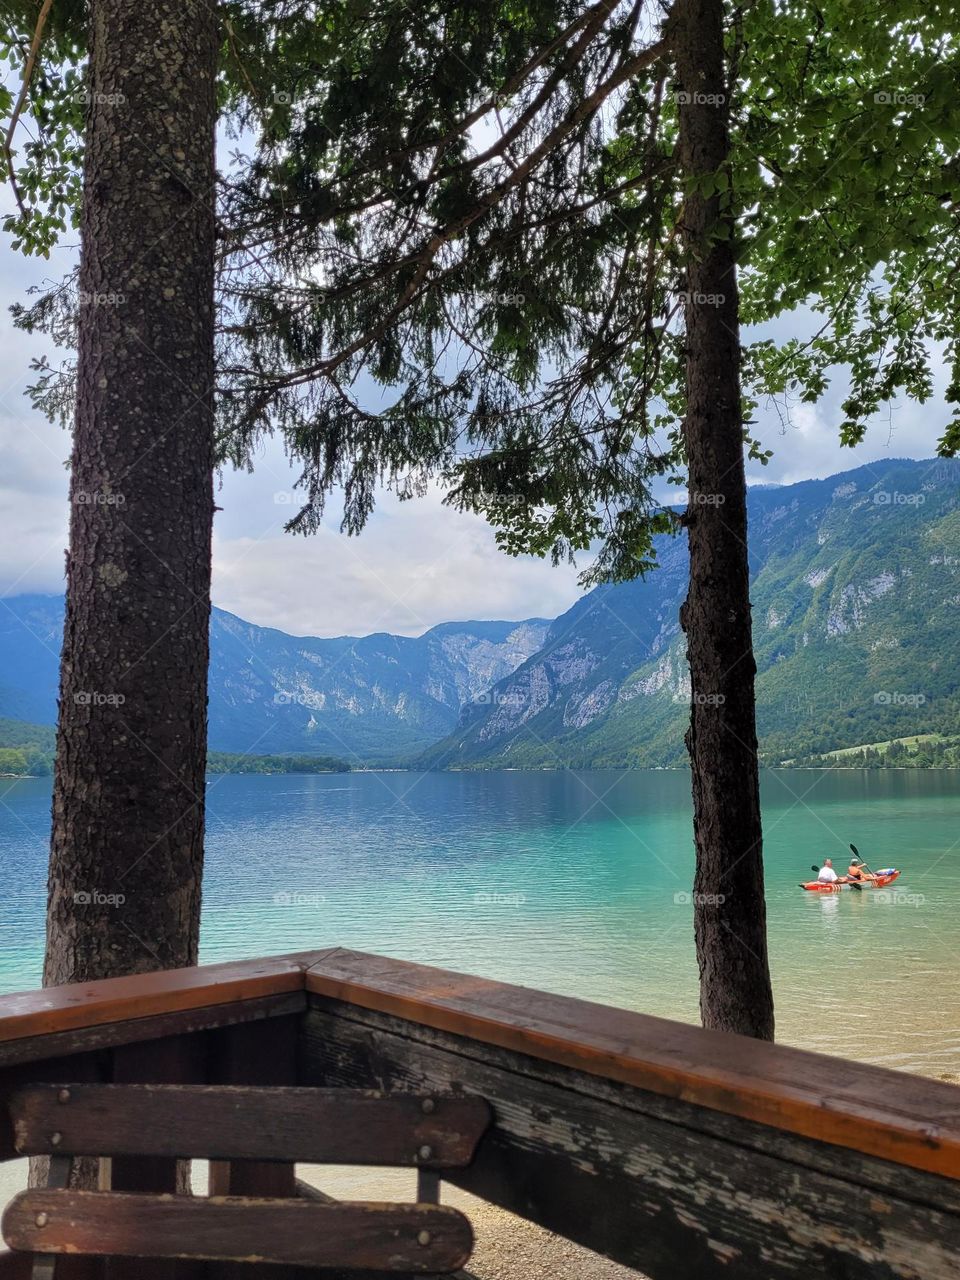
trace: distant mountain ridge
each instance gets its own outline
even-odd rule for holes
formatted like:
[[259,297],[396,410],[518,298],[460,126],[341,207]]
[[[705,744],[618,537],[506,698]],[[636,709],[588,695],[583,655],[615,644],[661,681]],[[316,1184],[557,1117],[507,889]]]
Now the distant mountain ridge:
[[[748,499],[750,549],[760,747],[767,762],[908,734],[960,731],[960,461],[896,461],[792,485],[751,488]],[[683,735],[689,712],[690,682],[678,614],[686,589],[688,566],[686,539],[663,539],[658,547],[660,567],[646,579],[592,591],[552,624],[543,648],[492,688],[485,703],[464,708],[456,731],[425,753],[420,763],[433,767],[639,766],[678,763],[684,759]]]
[[[211,658],[209,692],[209,744],[212,750],[264,754],[302,753],[341,756],[355,762],[386,762],[421,751],[455,727],[461,707],[482,694],[539,648],[550,624],[544,619],[443,623],[416,638],[380,633],[363,637],[299,637],[255,625],[214,607],[211,620]],[[60,640],[63,626],[63,597],[27,595],[6,599],[0,612],[0,715],[41,725],[55,721]]]
[[[442,768],[665,765],[682,762],[691,691],[678,613],[687,589],[687,540],[665,538],[658,545],[659,568],[646,579],[592,590],[554,621],[442,623],[416,638],[385,634],[327,639],[291,636],[214,609],[211,624],[210,747],[228,753],[333,755],[358,763],[403,763]],[[914,734],[960,733],[960,461],[893,460],[818,480],[751,488],[748,498],[760,747],[768,763]],[[41,725],[54,722],[63,603],[61,597],[22,596],[5,600],[0,611],[0,715]]]

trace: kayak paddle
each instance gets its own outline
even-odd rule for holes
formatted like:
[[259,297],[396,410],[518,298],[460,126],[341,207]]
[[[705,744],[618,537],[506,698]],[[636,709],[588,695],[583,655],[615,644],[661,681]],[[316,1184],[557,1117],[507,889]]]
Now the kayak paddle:
[[866,869],[869,874],[876,874],[872,869],[865,861],[860,854],[858,848],[850,842],[849,847],[854,854]]

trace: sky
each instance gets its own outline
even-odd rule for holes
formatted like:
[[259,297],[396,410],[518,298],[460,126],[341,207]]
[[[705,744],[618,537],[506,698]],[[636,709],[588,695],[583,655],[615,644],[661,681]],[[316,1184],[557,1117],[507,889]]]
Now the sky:
[[[295,471],[287,462],[280,442],[270,441],[258,452],[253,473],[228,471],[221,476],[214,536],[213,604],[258,624],[301,635],[360,635],[379,630],[414,636],[443,620],[553,618],[580,597],[577,574],[590,561],[587,556],[576,567],[502,555],[483,519],[444,508],[440,491],[403,503],[385,493],[362,536],[350,538],[338,532],[340,513],[336,497],[331,501],[322,532],[307,538],[284,533],[282,526],[296,508]],[[32,379],[30,361],[51,349],[43,335],[26,335],[13,327],[8,306],[25,298],[28,287],[61,278],[74,251],[66,249],[48,263],[13,253],[0,235],[0,484],[0,596],[63,591],[68,515],[66,462],[70,449],[68,433],[33,410],[23,391]],[[748,464],[750,482],[785,483],[829,475],[886,457],[932,457],[946,417],[940,396],[921,407],[905,401],[872,427],[865,442],[855,450],[840,448],[837,435],[843,389],[841,382],[817,406],[792,406],[788,418],[774,406],[761,406],[756,434],[775,454],[768,467]],[[799,318],[783,322],[779,336],[806,328]],[[9,201],[6,190],[0,196],[0,212]]]

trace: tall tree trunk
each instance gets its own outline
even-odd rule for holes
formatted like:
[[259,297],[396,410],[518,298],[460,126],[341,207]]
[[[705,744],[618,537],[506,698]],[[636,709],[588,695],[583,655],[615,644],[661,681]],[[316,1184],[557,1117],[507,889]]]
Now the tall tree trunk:
[[[684,430],[689,472],[690,585],[680,619],[687,637],[692,689],[691,722],[687,737],[692,769],[697,866],[694,889],[695,933],[700,975],[700,1002],[703,1025],[763,1038],[773,1038],[774,1018],[767,952],[754,686],[756,669],[752,645],[740,375],[739,309],[732,221],[721,196],[693,188],[684,205],[683,229],[686,258],[686,408]],[[728,169],[729,149],[722,0],[676,0],[675,21],[681,164],[687,182]]]
[[213,462],[213,307],[216,6],[208,0],[92,0],[80,282],[78,385],[72,471],[66,619],[62,661],[44,981],[47,985],[188,964],[196,961],[202,865]]

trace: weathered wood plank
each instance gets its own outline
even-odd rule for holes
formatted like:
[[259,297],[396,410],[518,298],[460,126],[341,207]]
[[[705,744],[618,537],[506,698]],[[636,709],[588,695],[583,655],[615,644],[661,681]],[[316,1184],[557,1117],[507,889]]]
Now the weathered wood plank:
[[[208,1042],[207,1036],[181,1035],[148,1042],[138,1042],[115,1047],[111,1056],[113,1087],[124,1088],[133,1087],[132,1082],[199,1081],[205,1077]],[[101,1160],[100,1188],[126,1192],[190,1193],[190,1167],[189,1162],[139,1153],[118,1153],[116,1158]],[[120,1256],[104,1258],[105,1280],[201,1280],[202,1263],[161,1258],[135,1259]],[[68,1105],[56,1103],[62,1110]]]
[[87,983],[70,984],[0,997],[0,1042],[16,1041],[94,1026],[303,990],[305,970],[327,953],[320,951],[147,973]]
[[[750,1128],[776,1137],[772,1130],[460,1037],[423,1028],[395,1018],[349,1010],[350,1018],[316,1010],[304,1020],[304,1082],[357,1087],[376,1082],[391,1090],[474,1090],[492,1102],[496,1119],[468,1169],[446,1172],[446,1180],[659,1280],[811,1280],[955,1280],[960,1249],[960,1197],[952,1213],[910,1200],[911,1186],[895,1191],[909,1172],[889,1165],[888,1191],[870,1189],[834,1169],[833,1148],[784,1134],[782,1151],[740,1145],[728,1135]],[[946,1186],[952,1194],[957,1184],[915,1173],[919,1187]],[[698,1118],[711,1117],[729,1133],[703,1129]],[[791,1159],[799,1146],[818,1169]]]
[[479,1097],[388,1095],[378,1091],[318,1088],[160,1084],[38,1085],[24,1087],[11,1101],[17,1150],[24,1154],[113,1155],[115,1171],[121,1157],[177,1157],[444,1168],[467,1165],[491,1119],[489,1106]]
[[467,1218],[456,1210],[439,1206],[367,1204],[362,1202],[314,1203],[305,1200],[232,1197],[199,1198],[74,1191],[30,1190],[17,1195],[3,1215],[3,1236],[13,1248],[49,1252],[107,1253],[123,1256],[268,1262],[317,1267],[351,1267],[429,1274],[453,1271],[467,1261],[472,1247],[472,1232]]
[[10,1097],[26,1084],[64,1078],[77,1081],[101,1081],[109,1078],[109,1064],[103,1056],[95,1053],[73,1054],[53,1061],[43,1061],[20,1065],[0,1071],[0,1162],[12,1159],[20,1158],[15,1147],[12,1122],[9,1110]]
[[957,1086],[578,1000],[400,961],[338,949],[308,968],[307,991],[636,1087],[946,1177],[960,1179],[960,1090]]
[[[226,1028],[214,1035],[209,1064],[208,1082],[237,1085],[290,1086],[297,1081],[297,1050],[299,1017],[271,1021],[271,1025],[253,1024]],[[209,1168],[209,1195],[290,1196],[296,1194],[294,1164],[290,1161],[231,1161],[211,1160]],[[217,1272],[224,1272],[228,1264],[221,1264]]]
[[[74,1114],[74,1102],[78,1090],[90,1087],[108,1091],[110,1096],[170,1086],[165,1082],[203,1080],[206,1067],[206,1045],[202,1037],[176,1036],[153,1042],[134,1043],[116,1048],[112,1055],[113,1084],[72,1085],[68,1083],[31,1086],[11,1099],[10,1106],[16,1136],[17,1127],[18,1099],[37,1090],[48,1102],[48,1121],[63,1130],[63,1141],[50,1141],[40,1150],[17,1146],[30,1154],[63,1154],[111,1157],[109,1187],[116,1191],[147,1192],[188,1191],[188,1171],[185,1165],[179,1171],[176,1156],[189,1153],[151,1150],[149,1142],[112,1150],[100,1150],[95,1143],[82,1149],[70,1145],[64,1120]],[[47,1137],[52,1139],[56,1129],[47,1129]]]
[[[296,1183],[296,1194],[308,1200],[323,1203],[336,1203],[335,1198],[310,1184],[298,1179]],[[368,1272],[364,1277],[358,1277],[355,1271],[348,1272],[329,1272],[324,1275],[323,1280],[383,1280],[388,1273],[380,1273]],[[461,1269],[451,1275],[450,1280],[479,1280],[475,1274]],[[519,1275],[516,1280],[524,1280]],[[292,1280],[292,1278],[283,1278],[283,1280]]]
[[[344,1006],[340,1002],[313,996],[314,1010],[335,1016],[338,1039],[345,1027],[366,1028],[398,1034],[416,1043],[451,1051],[463,1057],[496,1063],[509,1063],[509,1070],[580,1092],[629,1110],[669,1122],[820,1172],[827,1164],[829,1172],[865,1188],[906,1197],[933,1208],[960,1214],[960,1182],[900,1166],[842,1147],[836,1147],[684,1101],[632,1087],[525,1055],[517,1054],[375,1012]],[[316,1038],[311,1033],[312,1019],[307,1019],[301,1055],[303,1064],[301,1078],[305,1081],[319,1081]]]

